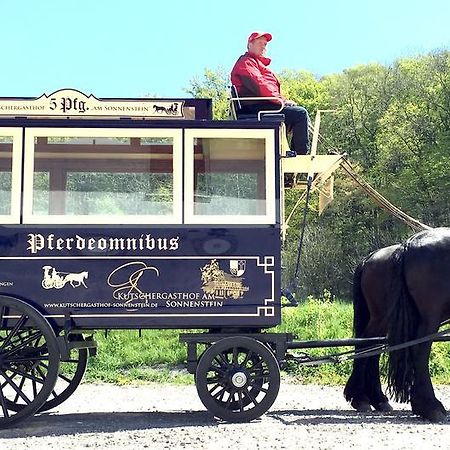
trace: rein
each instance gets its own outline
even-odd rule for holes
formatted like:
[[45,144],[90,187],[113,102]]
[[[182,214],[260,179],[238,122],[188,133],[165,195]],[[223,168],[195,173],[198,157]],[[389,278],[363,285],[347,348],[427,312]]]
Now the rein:
[[[348,351],[320,357],[312,357],[305,353],[298,356],[288,354],[289,358],[303,365],[319,365],[325,363],[338,363],[350,360],[354,360],[379,355],[386,352],[388,353],[430,341],[439,341],[438,337],[450,336],[450,328],[446,328],[446,329],[436,333],[389,347],[387,344],[382,344],[358,351]],[[442,323],[443,324],[450,323],[450,318]]]

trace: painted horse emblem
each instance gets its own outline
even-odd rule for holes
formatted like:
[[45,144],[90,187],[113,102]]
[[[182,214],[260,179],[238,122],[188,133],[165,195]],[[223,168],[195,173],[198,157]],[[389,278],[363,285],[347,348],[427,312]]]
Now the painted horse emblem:
[[51,266],[44,266],[43,269],[44,273],[43,278],[41,284],[44,289],[49,289],[53,288],[60,289],[64,287],[68,282],[74,288],[82,286],[87,288],[85,281],[88,277],[88,272],[84,271],[79,273],[75,273],[59,272]]

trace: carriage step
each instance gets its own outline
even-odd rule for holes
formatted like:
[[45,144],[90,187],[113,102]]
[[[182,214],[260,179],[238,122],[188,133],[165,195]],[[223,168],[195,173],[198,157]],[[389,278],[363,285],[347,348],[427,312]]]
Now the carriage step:
[[83,341],[72,341],[68,343],[69,350],[70,349],[84,349],[82,348],[89,349],[96,349],[97,347],[97,343],[91,338],[87,338]]
[[91,335],[81,340],[68,340],[66,335],[61,335],[56,338],[58,343],[59,348],[62,361],[66,361],[70,359],[70,351],[74,349],[87,349],[89,353],[89,356],[95,356],[97,352],[97,343]]

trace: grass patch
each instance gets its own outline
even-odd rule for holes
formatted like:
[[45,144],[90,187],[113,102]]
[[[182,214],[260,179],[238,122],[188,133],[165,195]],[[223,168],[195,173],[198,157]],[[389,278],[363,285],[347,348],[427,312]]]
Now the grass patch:
[[[140,338],[137,330],[115,330],[109,332],[106,338],[103,332],[97,332],[94,337],[98,344],[98,355],[94,358],[90,358],[85,380],[90,381],[99,381],[126,384],[140,382],[159,382],[181,384],[193,383],[193,377],[184,369],[186,358],[186,345],[179,342],[179,333],[190,330],[143,330]],[[352,336],[353,309],[351,304],[339,301],[332,301],[326,293],[323,298],[317,299],[309,298],[297,308],[285,308],[282,312],[282,324],[268,331],[293,333],[299,340],[322,340],[348,338]],[[328,363],[317,366],[307,366],[288,363],[284,370],[291,380],[300,383],[345,384],[351,371],[351,361],[337,364]],[[434,343],[430,363],[430,372],[435,383],[450,384],[450,345],[446,343]],[[341,352],[352,348],[307,349],[308,355],[317,356]]]
[[[292,332],[298,340],[324,340],[348,338],[352,336],[352,330],[353,312],[350,304],[339,301],[331,301],[326,292],[324,297],[319,299],[309,298],[297,308],[287,308],[282,311],[282,324],[274,328],[274,332]],[[336,384],[345,383],[351,371],[351,361],[338,364],[327,363],[316,366],[299,365],[293,362],[287,362],[285,370],[296,382],[303,383]],[[291,350],[290,353],[306,352],[311,356],[316,357],[350,350],[350,348],[317,348],[319,349]]]
[[137,381],[148,382],[187,383],[193,377],[183,369],[186,358],[186,346],[179,342],[179,336],[180,330],[142,330],[141,336],[137,330],[111,330],[106,336],[104,332],[96,332],[95,336],[98,346],[98,352],[96,358],[90,358],[86,375],[86,381],[96,381],[111,382],[119,384],[126,384]]

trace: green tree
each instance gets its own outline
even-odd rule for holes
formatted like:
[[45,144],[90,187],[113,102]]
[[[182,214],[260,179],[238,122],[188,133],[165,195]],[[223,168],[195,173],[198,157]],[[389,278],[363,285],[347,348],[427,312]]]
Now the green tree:
[[195,98],[211,98],[213,101],[213,118],[217,120],[229,118],[229,104],[228,87],[230,83],[228,75],[223,67],[220,67],[215,70],[205,69],[202,77],[195,76],[190,82],[190,86],[184,90]]

